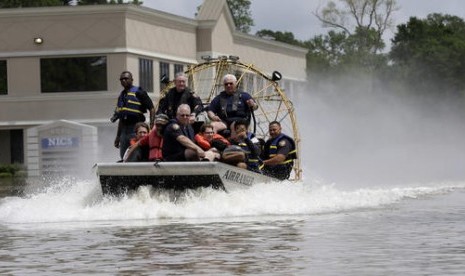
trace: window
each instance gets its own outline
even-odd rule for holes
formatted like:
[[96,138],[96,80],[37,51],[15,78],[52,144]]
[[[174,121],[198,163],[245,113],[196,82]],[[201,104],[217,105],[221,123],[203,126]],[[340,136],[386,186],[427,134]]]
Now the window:
[[148,92],[152,92],[154,91],[153,84],[153,61],[148,59],[144,59],[140,58],[139,61],[139,73],[140,79],[139,84],[144,90]]
[[107,61],[105,56],[95,56],[91,57],[52,58],[45,58],[40,60],[41,78],[41,91],[45,93],[54,92],[66,92],[89,91],[103,91],[107,90]]
[[175,76],[177,73],[184,72],[184,65],[182,64],[175,64],[174,66],[174,70]]
[[164,77],[168,80],[170,80],[169,67],[169,63],[164,62],[160,62],[160,80]]
[[7,64],[6,60],[0,60],[0,95],[5,95],[8,93],[7,80]]

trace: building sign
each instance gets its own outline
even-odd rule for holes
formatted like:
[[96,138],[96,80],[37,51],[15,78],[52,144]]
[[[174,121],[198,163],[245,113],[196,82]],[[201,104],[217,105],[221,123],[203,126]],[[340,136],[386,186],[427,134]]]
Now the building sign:
[[77,137],[49,137],[47,138],[42,138],[41,143],[42,149],[63,148],[72,148],[79,147],[79,138]]

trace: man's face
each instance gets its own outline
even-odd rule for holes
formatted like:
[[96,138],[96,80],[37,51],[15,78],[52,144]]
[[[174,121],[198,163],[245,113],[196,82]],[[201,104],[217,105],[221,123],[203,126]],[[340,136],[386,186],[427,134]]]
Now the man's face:
[[208,141],[212,141],[213,139],[214,133],[213,128],[206,128],[203,134],[204,138]]
[[176,78],[175,81],[176,90],[179,92],[181,92],[185,90],[187,84],[187,80],[184,76],[180,76]]
[[130,74],[128,73],[123,73],[120,75],[120,79],[121,85],[125,88],[130,88],[132,85],[133,80]]
[[274,138],[281,134],[281,127],[279,125],[275,124],[271,124],[269,127],[269,133],[271,138]]
[[228,78],[224,80],[224,88],[227,94],[233,94],[236,90],[236,82],[232,79]]
[[178,123],[184,126],[188,125],[190,121],[190,111],[187,109],[183,109],[179,110],[176,116],[177,117]]

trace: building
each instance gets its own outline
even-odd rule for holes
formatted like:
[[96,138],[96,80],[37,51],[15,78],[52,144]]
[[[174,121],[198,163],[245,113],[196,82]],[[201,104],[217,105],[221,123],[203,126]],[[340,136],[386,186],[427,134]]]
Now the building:
[[[249,63],[256,64],[267,73],[277,70],[284,73],[284,85],[291,90],[294,83],[304,81],[306,77],[306,49],[263,39],[236,31],[232,17],[225,0],[205,0],[196,18],[191,19],[140,6],[120,5],[66,6],[61,7],[0,9],[0,104],[0,163],[24,163],[29,166],[35,166],[40,172],[41,158],[40,141],[33,142],[26,130],[61,120],[97,127],[99,152],[112,153],[108,160],[116,160],[119,152],[112,146],[117,127],[108,121],[113,112],[116,100],[121,89],[118,79],[121,72],[127,70],[133,73],[135,83],[146,89],[154,101],[158,101],[160,86],[160,76],[164,74],[172,79],[175,73],[185,70],[188,65],[200,63],[202,56],[234,55]],[[31,152],[37,152],[38,156],[31,156]]]

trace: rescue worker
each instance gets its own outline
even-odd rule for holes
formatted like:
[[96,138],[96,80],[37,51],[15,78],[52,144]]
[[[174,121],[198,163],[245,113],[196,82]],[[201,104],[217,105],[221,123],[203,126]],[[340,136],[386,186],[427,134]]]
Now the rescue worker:
[[262,168],[263,173],[281,180],[289,179],[294,163],[293,159],[297,159],[296,147],[295,142],[292,138],[282,133],[281,123],[272,120],[269,125],[269,133],[270,137],[265,143],[261,157],[263,163]]
[[[250,124],[251,112],[257,109],[258,105],[249,93],[241,91],[237,89],[237,80],[235,76],[231,74],[226,74],[223,78],[224,90],[212,100],[208,108],[208,116],[213,123],[219,123],[223,122],[228,129],[232,122],[239,120],[245,120]],[[216,132],[220,133],[221,127],[214,125]]]
[[128,71],[123,71],[120,76],[120,82],[124,89],[121,92],[118,98],[115,115],[119,119],[116,137],[113,145],[120,150],[120,156],[123,160],[123,156],[130,144],[130,140],[133,136],[135,124],[139,122],[144,122],[146,118],[144,115],[148,110],[150,114],[150,128],[152,128],[154,123],[155,111],[153,103],[146,91],[139,87],[133,85],[133,79],[132,74]]
[[191,115],[191,110],[188,104],[180,104],[177,110],[176,119],[171,120],[164,130],[163,139],[162,153],[165,161],[198,161],[205,158],[205,151],[194,142],[194,131],[189,122],[189,119]]
[[239,120],[234,122],[234,136],[230,138],[231,144],[240,146],[245,154],[245,166],[239,163],[237,166],[259,173],[261,173],[260,168],[259,170],[260,161],[259,157],[260,153],[260,148],[259,141],[252,132],[247,131],[248,125],[245,120]]
[[167,115],[171,119],[175,119],[176,117],[177,108],[182,104],[188,104],[192,112],[190,119],[192,124],[195,118],[203,109],[202,101],[196,94],[187,87],[187,78],[184,73],[178,73],[175,78],[174,82],[176,87],[171,88],[164,97],[160,99],[157,114],[163,113]]

